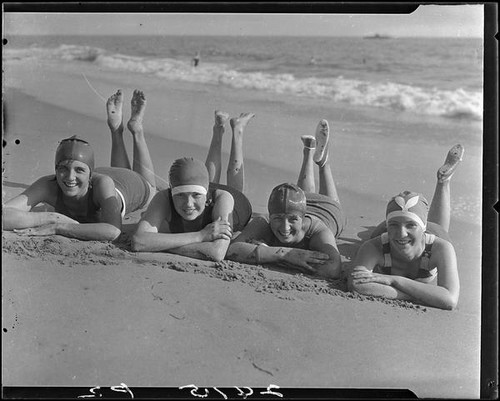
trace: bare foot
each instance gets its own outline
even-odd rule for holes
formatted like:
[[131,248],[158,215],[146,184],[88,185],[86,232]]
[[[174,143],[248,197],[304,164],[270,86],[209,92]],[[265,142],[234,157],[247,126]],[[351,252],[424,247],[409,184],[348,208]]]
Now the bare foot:
[[316,139],[314,136],[310,135],[303,135],[302,137],[301,135],[301,140],[305,148],[311,149],[315,149],[316,147]]
[[462,145],[458,144],[450,149],[448,153],[444,164],[439,168],[437,172],[437,176],[438,182],[444,182],[450,180],[458,165],[463,159],[464,149]]
[[230,124],[233,130],[233,132],[242,132],[248,123],[255,115],[254,113],[241,113],[239,117],[235,117],[230,119]]
[[132,133],[135,133],[142,130],[142,123],[146,106],[146,100],[143,92],[138,90],[134,90],[131,102],[131,115],[130,119],[127,124],[127,126]]
[[120,89],[110,97],[109,97],[106,103],[107,118],[107,122],[109,127],[112,132],[116,132],[121,128],[123,128],[123,118],[122,111],[123,99],[123,95]]
[[215,113],[215,125],[218,126],[224,126],[227,122],[229,118],[229,114],[226,113],[221,111],[216,110]]
[[313,159],[318,166],[323,167],[328,159],[328,153],[329,131],[329,126],[327,120],[323,119],[318,123],[316,130],[315,139],[316,137],[316,150]]

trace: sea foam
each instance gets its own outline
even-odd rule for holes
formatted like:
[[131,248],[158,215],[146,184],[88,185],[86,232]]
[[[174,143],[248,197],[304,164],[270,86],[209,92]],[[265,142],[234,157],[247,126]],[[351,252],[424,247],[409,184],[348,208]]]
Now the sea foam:
[[164,79],[220,85],[241,89],[264,91],[279,94],[325,99],[357,106],[374,107],[396,111],[449,118],[459,118],[482,121],[483,100],[481,92],[470,91],[459,88],[452,90],[444,90],[436,88],[425,88],[394,82],[372,82],[364,80],[347,79],[342,76],[322,77],[296,77],[290,73],[274,73],[259,71],[240,71],[224,63],[215,63],[205,62],[196,68],[191,65],[189,61],[170,58],[152,58],[111,53],[97,47],[73,45],[62,45],[56,48],[4,49],[4,59],[20,62],[33,61],[33,59],[56,59],[74,62],[86,62],[110,70],[117,70],[157,76]]

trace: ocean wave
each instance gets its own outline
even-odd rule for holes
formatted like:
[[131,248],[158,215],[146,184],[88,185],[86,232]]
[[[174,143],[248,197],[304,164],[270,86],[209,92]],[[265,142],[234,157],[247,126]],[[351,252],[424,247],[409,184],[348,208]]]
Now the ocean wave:
[[[169,58],[150,58],[112,53],[98,47],[71,45],[63,45],[53,49],[46,48],[10,49],[4,51],[4,60],[26,61],[41,58],[93,63],[102,68],[154,75],[165,79],[220,85],[241,89],[246,89],[332,100],[336,102],[360,106],[375,107],[396,111],[458,119],[482,120],[483,101],[481,92],[468,91],[461,88],[454,90],[445,90],[437,88],[424,88],[392,82],[374,82],[352,79],[346,79],[342,76],[298,78],[290,73],[276,73],[251,70],[247,67],[244,71],[224,63],[214,63],[204,62],[195,69],[188,60],[180,60]],[[267,65],[263,70],[269,70]]]

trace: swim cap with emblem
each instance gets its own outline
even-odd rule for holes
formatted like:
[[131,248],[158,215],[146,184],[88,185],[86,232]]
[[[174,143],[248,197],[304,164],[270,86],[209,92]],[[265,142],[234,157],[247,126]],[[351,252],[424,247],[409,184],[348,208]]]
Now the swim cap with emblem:
[[275,214],[290,214],[297,213],[303,216],[306,212],[306,196],[303,190],[295,184],[285,183],[277,186],[273,189],[269,197],[268,204],[268,211],[270,215]]
[[426,229],[428,210],[428,202],[424,196],[418,193],[408,191],[404,191],[392,198],[389,202],[386,209],[386,223],[393,217],[407,217],[414,221],[424,230]]
[[185,192],[195,192],[203,194],[207,194],[209,183],[209,177],[207,167],[200,161],[193,158],[185,158],[187,157],[175,160],[170,169],[169,174],[169,178],[172,195]]
[[74,160],[82,162],[88,165],[91,172],[94,168],[94,154],[93,150],[90,145],[86,140],[80,138],[76,135],[62,140],[58,146],[55,156],[55,166],[57,167],[60,162],[67,160]]

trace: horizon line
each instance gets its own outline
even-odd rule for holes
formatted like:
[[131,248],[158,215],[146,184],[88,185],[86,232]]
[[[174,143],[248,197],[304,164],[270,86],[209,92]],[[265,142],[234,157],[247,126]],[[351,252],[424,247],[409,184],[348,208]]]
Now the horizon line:
[[[164,34],[150,33],[125,34],[121,33],[102,33],[98,34],[88,33],[15,33],[10,34],[4,31],[4,36],[80,36],[122,36],[126,37],[137,36],[173,36],[196,37],[246,37],[278,37],[321,38],[335,37],[336,38],[358,38],[377,39],[377,33],[373,33],[354,35],[307,35],[285,34],[212,34],[203,33],[197,34],[165,33]],[[405,35],[379,34],[382,40],[387,39],[412,38],[436,38],[459,39],[483,39],[485,36],[477,36],[473,35],[469,36],[453,36],[431,35]]]

